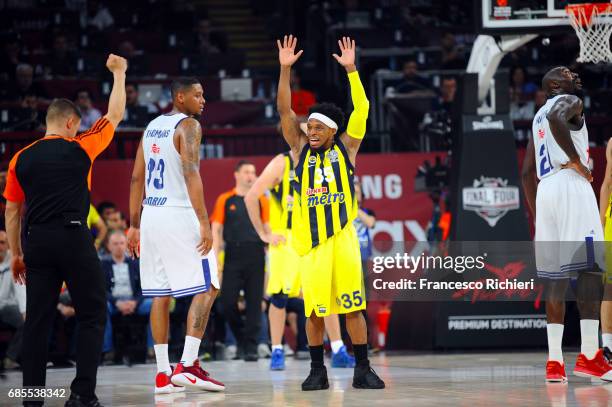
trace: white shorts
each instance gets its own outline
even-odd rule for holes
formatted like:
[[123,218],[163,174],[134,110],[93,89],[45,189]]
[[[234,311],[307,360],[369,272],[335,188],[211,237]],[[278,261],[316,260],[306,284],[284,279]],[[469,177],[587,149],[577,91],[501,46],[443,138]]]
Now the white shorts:
[[152,297],[167,296],[182,297],[209,291],[211,285],[220,289],[218,276],[216,258],[212,250],[204,258],[199,254],[196,248],[200,241],[199,222],[192,207],[161,207],[145,206],[142,213],[141,226],[140,257],[140,271],[142,290],[143,295]]
[[573,274],[582,271],[593,271],[595,262],[601,270],[605,267],[603,243],[604,237],[596,198],[591,184],[575,171],[570,169],[565,169],[540,181],[538,185],[536,203],[536,228],[535,232],[536,250],[536,263],[538,276],[553,279],[569,278]]

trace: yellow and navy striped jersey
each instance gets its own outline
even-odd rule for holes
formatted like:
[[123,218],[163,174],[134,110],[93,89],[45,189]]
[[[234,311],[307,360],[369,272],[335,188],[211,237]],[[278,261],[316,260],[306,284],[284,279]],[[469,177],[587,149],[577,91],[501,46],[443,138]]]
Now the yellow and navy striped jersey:
[[270,227],[273,232],[278,232],[292,229],[292,211],[294,195],[293,193],[294,187],[294,174],[293,161],[289,152],[283,154],[285,162],[282,179],[280,183],[270,190]]
[[350,161],[345,147],[338,137],[330,148],[324,151],[311,150],[307,144],[303,149],[295,169],[296,182],[292,220],[292,227],[293,245],[298,254],[303,255],[339,232],[356,218],[358,208],[354,191],[354,168]]

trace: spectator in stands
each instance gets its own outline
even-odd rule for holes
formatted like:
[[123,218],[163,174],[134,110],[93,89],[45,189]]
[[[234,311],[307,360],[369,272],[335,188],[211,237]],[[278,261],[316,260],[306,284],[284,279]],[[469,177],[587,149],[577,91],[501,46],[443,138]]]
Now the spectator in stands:
[[18,65],[24,62],[22,55],[21,46],[18,35],[14,34],[8,34],[0,37],[4,43],[2,53],[0,56],[0,82],[14,82],[16,69]]
[[462,52],[457,45],[455,37],[452,33],[447,32],[442,36],[441,43],[442,60],[441,61],[441,69],[466,69],[466,64]]
[[[127,256],[127,237],[122,231],[112,231],[109,235],[107,247],[112,257],[101,261],[101,265],[106,276],[108,300],[108,317],[105,331],[103,352],[110,352],[113,348],[113,330],[111,320],[112,315],[118,317],[126,322],[130,320],[132,315],[149,316],[153,300],[142,296],[138,261]],[[150,329],[147,329],[147,343],[148,353],[153,354],[153,341]]]
[[538,89],[535,94],[534,97],[534,114],[547,102],[547,98],[546,94],[542,89]]
[[136,50],[136,48],[132,41],[127,40],[120,43],[118,47],[118,54],[124,58],[128,59],[130,67],[130,72],[135,75],[146,75],[150,74],[148,67],[148,61],[145,54],[141,51]]
[[97,206],[98,213],[100,214],[106,223],[106,221],[109,215],[113,212],[117,210],[117,208],[115,204],[109,201],[101,201]]
[[126,221],[123,215],[120,211],[116,210],[107,216],[106,220],[106,224],[109,230],[114,231],[119,231],[124,232],[127,228]]
[[523,102],[528,100],[532,100],[535,93],[538,89],[538,86],[534,83],[527,80],[526,73],[523,67],[519,66],[513,66],[510,71],[510,90],[511,100],[517,102]]
[[227,40],[222,32],[212,29],[210,21],[206,18],[200,18],[195,27],[195,34],[194,43],[196,49],[201,53],[225,53],[227,50]]
[[[512,120],[528,120],[532,119],[535,113],[535,107],[534,96],[539,87],[533,83],[526,80],[526,74],[524,69],[520,66],[514,66],[510,72],[510,87],[509,91],[510,99],[510,116]],[[526,135],[519,131],[515,134],[519,140],[523,139]]]
[[10,83],[7,90],[9,99],[19,102],[22,102],[27,95],[36,95],[43,100],[47,97],[45,92],[39,83],[34,83],[33,79],[34,75],[34,70],[32,66],[28,64],[19,64],[16,68],[15,74],[16,80]]
[[443,110],[450,114],[452,111],[452,105],[454,101],[457,88],[457,82],[456,78],[452,77],[443,77],[440,88],[440,97],[438,101],[438,110]]
[[5,231],[1,229],[0,234],[0,321],[5,324],[10,326],[16,330],[8,346],[3,364],[4,368],[9,369],[15,368],[19,366],[17,362],[20,356],[21,350],[23,325],[25,320],[26,302],[25,286],[16,284],[13,279],[10,268],[11,256],[8,247],[8,239]]
[[44,123],[43,125],[44,118],[42,114],[39,110],[39,97],[33,92],[31,93],[26,93],[21,101],[20,105],[24,112],[27,118],[16,125],[11,128],[17,131],[40,131],[44,129]]
[[316,98],[313,92],[306,90],[301,87],[301,76],[294,70],[292,70],[290,80],[292,109],[298,117],[304,118],[308,115],[310,107],[316,104]]
[[138,89],[136,85],[132,83],[128,83],[126,86],[126,116],[121,125],[127,127],[146,127],[152,116],[158,114],[159,112],[158,108],[153,103],[140,103]]
[[89,91],[86,89],[82,89],[77,92],[75,103],[81,111],[82,116],[79,131],[84,131],[90,128],[102,115],[100,111],[93,106],[92,100]]
[[74,53],[69,50],[68,43],[68,39],[66,35],[62,33],[59,33],[55,35],[53,42],[52,50],[47,60],[43,70],[46,77],[52,77],[71,76],[75,74],[76,70],[76,61],[77,59]]
[[96,0],[89,0],[87,4],[88,8],[88,14],[89,18],[88,25],[97,29],[101,31],[106,29],[114,25],[114,19],[108,8],[100,1]]
[[404,76],[402,81],[395,89],[396,93],[409,93],[414,91],[425,90],[431,90],[431,85],[427,79],[419,75],[417,62],[413,59],[411,59],[405,62],[404,62],[402,71]]

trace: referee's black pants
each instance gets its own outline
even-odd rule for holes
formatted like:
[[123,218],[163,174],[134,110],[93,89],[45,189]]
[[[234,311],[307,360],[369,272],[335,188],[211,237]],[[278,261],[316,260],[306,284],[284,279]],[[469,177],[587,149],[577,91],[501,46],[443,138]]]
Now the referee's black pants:
[[27,299],[22,352],[23,386],[45,386],[49,339],[62,282],[66,282],[75,310],[78,327],[76,354],[76,376],[71,385],[71,391],[86,399],[95,397],[97,369],[101,354],[106,317],[106,299],[105,278],[94,245],[92,236],[87,226],[67,227],[60,225],[33,225],[28,228],[24,251],[24,259],[27,268],[26,277],[26,287]]
[[[261,327],[262,302],[264,289],[265,259],[265,251],[262,243],[232,243],[226,242],[221,297],[224,314],[235,336],[244,347],[245,352],[250,354],[257,353],[257,344]],[[246,308],[246,323],[242,334],[242,324],[238,304],[240,289],[244,289]]]

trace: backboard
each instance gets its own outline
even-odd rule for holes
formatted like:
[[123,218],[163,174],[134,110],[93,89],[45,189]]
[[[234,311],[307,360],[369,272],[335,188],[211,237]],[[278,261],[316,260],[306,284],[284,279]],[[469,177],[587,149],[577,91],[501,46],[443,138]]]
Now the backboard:
[[478,0],[476,9],[479,33],[484,34],[499,35],[533,33],[545,34],[565,29],[572,30],[565,10],[566,6],[571,4],[592,3],[610,3],[612,0]]

